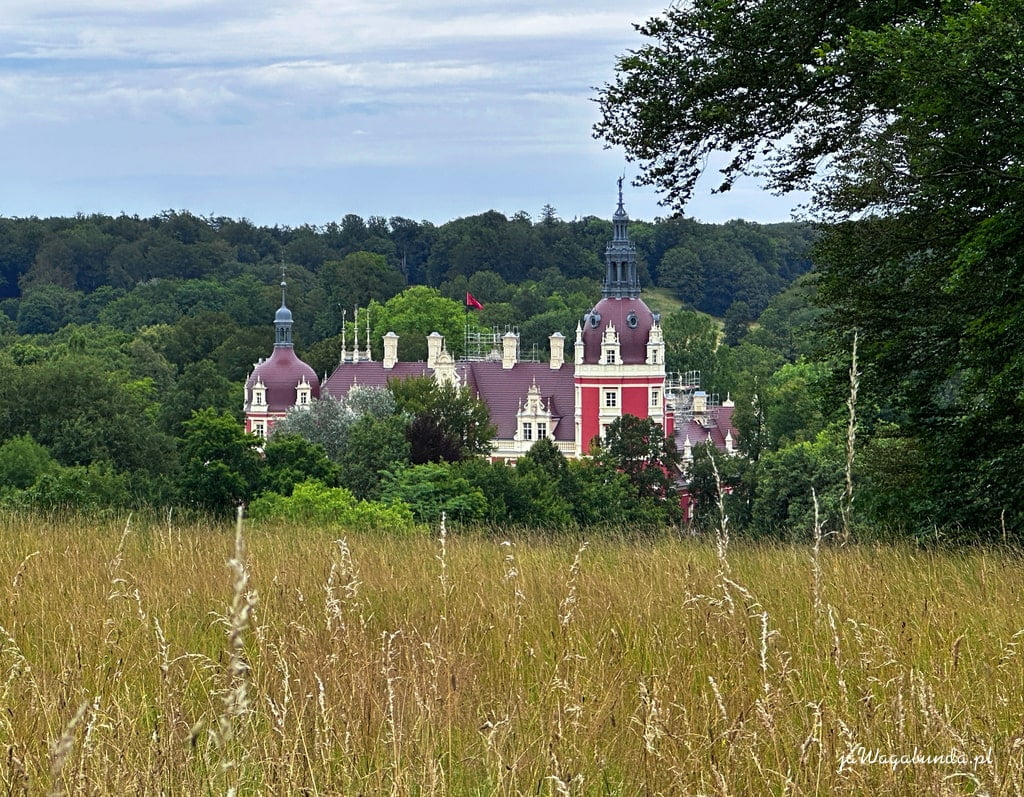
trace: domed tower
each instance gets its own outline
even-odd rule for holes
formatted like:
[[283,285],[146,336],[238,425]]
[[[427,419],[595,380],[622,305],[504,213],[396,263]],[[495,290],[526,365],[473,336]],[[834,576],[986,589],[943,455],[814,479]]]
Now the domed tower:
[[575,348],[575,371],[577,442],[582,453],[588,453],[593,437],[602,436],[611,422],[625,413],[656,420],[671,434],[671,418],[664,412],[665,348],[659,316],[651,311],[642,298],[636,262],[636,250],[628,236],[629,217],[624,208],[620,177],[617,209],[613,217],[613,240],[605,247],[606,271],[601,300],[585,316],[577,328]]
[[244,411],[245,415],[245,430],[264,438],[268,436],[276,420],[285,416],[290,408],[297,407],[308,407],[313,399],[320,398],[320,385],[315,370],[295,355],[292,336],[293,316],[286,304],[286,283],[281,280],[282,302],[275,315],[275,344],[270,358],[257,362],[245,385]]

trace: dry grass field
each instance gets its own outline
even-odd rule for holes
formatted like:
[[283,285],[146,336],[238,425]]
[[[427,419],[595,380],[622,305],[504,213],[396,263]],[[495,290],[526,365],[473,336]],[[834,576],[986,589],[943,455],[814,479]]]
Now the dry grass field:
[[235,529],[130,519],[56,521],[0,515],[0,794],[672,795],[839,794],[1020,794],[1024,788],[1024,628],[1022,560],[1002,551],[924,552],[895,547],[726,546],[724,540],[558,541],[441,534],[411,538],[345,534],[341,529],[244,526],[239,546]]

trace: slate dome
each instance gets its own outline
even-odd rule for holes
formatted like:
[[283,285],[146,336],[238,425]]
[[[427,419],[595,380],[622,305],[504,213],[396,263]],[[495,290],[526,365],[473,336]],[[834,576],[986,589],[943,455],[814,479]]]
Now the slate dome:
[[603,298],[583,319],[584,364],[596,364],[602,361],[602,341],[605,329],[612,324],[619,337],[622,364],[642,364],[646,362],[649,336],[657,318],[641,298],[627,298]]
[[296,404],[296,387],[304,379],[310,385],[312,398],[319,398],[320,392],[319,380],[313,368],[296,356],[293,346],[275,346],[271,357],[257,364],[246,382],[246,397],[251,402],[253,385],[261,381],[266,388],[266,399],[269,413],[284,412]]

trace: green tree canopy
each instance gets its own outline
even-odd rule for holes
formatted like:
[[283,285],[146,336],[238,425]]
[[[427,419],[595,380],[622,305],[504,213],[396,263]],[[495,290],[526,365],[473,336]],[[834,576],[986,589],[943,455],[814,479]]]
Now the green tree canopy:
[[260,477],[259,439],[244,432],[240,424],[229,414],[206,409],[194,413],[192,418],[183,424],[184,435],[180,442],[182,466],[180,481],[181,494],[184,499],[207,511],[219,514],[229,514],[238,505],[248,501],[255,495]]
[[410,446],[410,460],[415,464],[443,461],[455,461],[489,453],[496,430],[490,421],[489,410],[485,402],[473,395],[469,388],[437,383],[432,377],[418,377],[402,380],[393,380],[388,384],[401,409],[413,418],[406,433]]
[[387,332],[392,331],[400,336],[399,355],[403,361],[427,360],[427,336],[436,331],[444,336],[448,350],[454,354],[461,353],[466,315],[461,303],[445,298],[435,289],[421,285],[409,288],[387,300],[383,305],[374,304],[371,309],[372,325],[372,340],[375,347],[382,345],[380,341]]
[[850,331],[859,330],[863,401],[880,418],[894,421],[927,461],[935,522],[960,523],[983,531],[998,528],[1004,511],[1015,528],[1024,522],[1024,354],[1024,201],[1024,135],[1019,108],[1024,95],[1024,1],[796,4],[775,0],[678,3],[640,29],[652,42],[619,60],[617,79],[599,93],[602,115],[596,132],[642,162],[642,181],[659,185],[678,207],[691,196],[703,162],[715,152],[731,153],[723,171],[723,190],[744,173],[758,172],[772,189],[813,189],[812,212],[827,225],[814,257],[821,273],[817,288],[837,365],[850,347]]
[[56,464],[47,449],[34,441],[30,435],[23,435],[9,439],[0,446],[0,489],[5,486],[23,489],[31,486],[43,474],[56,469]]

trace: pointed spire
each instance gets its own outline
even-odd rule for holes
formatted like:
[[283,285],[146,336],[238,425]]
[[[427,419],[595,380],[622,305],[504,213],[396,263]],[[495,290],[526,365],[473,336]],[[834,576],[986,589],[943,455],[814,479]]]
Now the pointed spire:
[[348,360],[346,333],[346,323],[347,309],[342,308],[342,314],[341,333],[342,337],[341,352],[341,360],[342,364]]
[[623,177],[618,178],[618,205],[613,218],[613,240],[606,246],[606,276],[602,292],[603,298],[636,298],[641,294],[636,264],[637,257],[635,247],[629,240],[628,231],[629,218],[624,207],[623,194]]
[[364,360],[368,361],[372,361],[371,338],[369,305],[366,310],[366,324],[365,335],[366,347]]
[[282,296],[281,306],[275,315],[275,346],[292,346],[292,329],[293,319],[291,311],[287,308],[286,301],[286,291],[285,270],[282,264],[282,279],[280,284]]
[[359,321],[358,306],[354,310],[354,335],[353,354],[352,359],[353,363],[358,363],[360,358],[359,345]]

